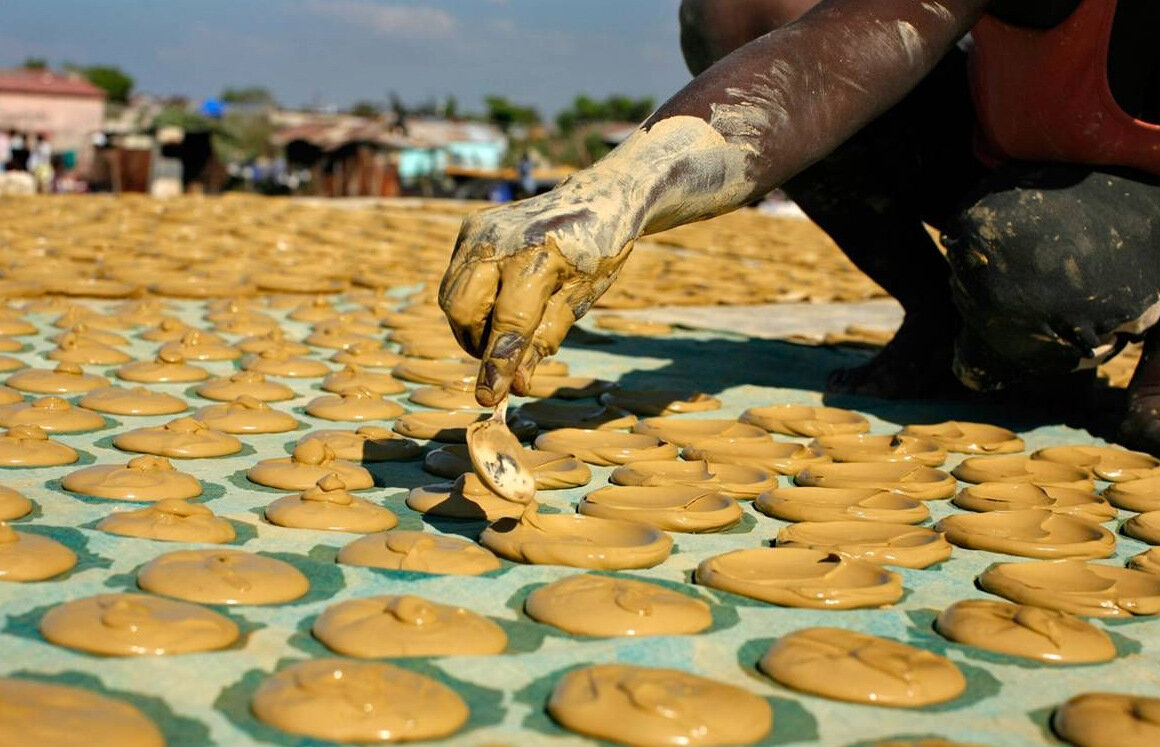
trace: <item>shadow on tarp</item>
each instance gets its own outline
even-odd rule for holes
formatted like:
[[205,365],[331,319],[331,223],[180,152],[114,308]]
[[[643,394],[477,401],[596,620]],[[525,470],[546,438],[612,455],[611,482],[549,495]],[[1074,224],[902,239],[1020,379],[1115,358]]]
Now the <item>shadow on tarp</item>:
[[[564,345],[611,355],[668,361],[655,369],[631,369],[617,378],[624,389],[693,389],[714,395],[736,386],[755,386],[825,392],[827,376],[835,369],[861,365],[873,357],[874,351],[837,346],[811,346],[776,340],[740,338],[723,334],[710,338],[617,336],[610,342],[595,347],[566,341]],[[1040,426],[1062,424],[1080,428],[1092,428],[1095,435],[1105,435],[1107,422],[1086,422],[1073,401],[1060,401],[1057,408],[1028,407],[1019,396],[979,396],[961,400],[943,399],[893,400],[838,394],[823,394],[824,404],[867,412],[896,424],[933,423],[954,419],[991,422],[1020,432]],[[1102,412],[1115,411],[1114,402],[1094,409]],[[1101,395],[1114,400],[1119,395],[1114,390]]]
[[[439,515],[431,513],[421,514],[414,512],[420,519],[422,525],[429,525],[444,534],[455,535],[469,540],[478,543],[482,533],[492,522],[482,518],[463,518]],[[538,508],[539,514],[548,515],[570,513],[557,507],[541,503]],[[514,517],[506,517],[508,518],[514,521]]]
[[[560,726],[549,716],[546,707],[550,696],[557,682],[570,672],[582,668],[586,664],[575,664],[553,672],[537,679],[514,694],[514,700],[529,707],[530,713],[522,722],[523,727],[542,734],[561,737],[575,734]],[[819,736],[816,719],[801,704],[791,699],[776,697],[762,697],[774,711],[773,732],[760,742],[764,745],[775,745],[816,742]],[[585,737],[593,744],[613,746],[619,743]]]
[[680,389],[693,388],[708,393],[717,393],[732,387],[746,385],[819,391],[824,390],[827,373],[834,368],[861,364],[870,358],[866,352],[845,349],[803,346],[772,340],[719,336],[709,338],[618,336],[610,343],[599,346],[594,352],[631,358],[652,358],[669,362],[654,369],[635,369],[630,366],[619,378],[619,384],[625,389]]
[[1045,743],[1056,744],[1063,742],[1052,727],[1052,719],[1057,707],[1045,707],[1027,712],[1027,717],[1039,730]]
[[[274,673],[255,669],[245,672],[236,682],[222,689],[213,707],[242,731],[261,743],[310,747],[334,744],[331,742],[285,733],[260,721],[250,711],[250,703],[256,690]],[[503,721],[505,713],[502,692],[452,678],[444,670],[425,659],[393,659],[390,664],[431,678],[450,688],[464,700],[470,710],[469,718],[462,728],[451,737],[462,737],[477,729],[497,725]],[[273,671],[280,670],[305,660],[287,658],[279,661]],[[174,744],[208,744],[208,741],[194,742],[174,742]]]
[[[128,702],[145,714],[164,734],[166,743],[173,745],[203,745],[211,743],[208,728],[200,722],[177,714],[160,698],[133,692],[108,688],[95,676],[83,672],[68,671],[52,674],[23,671],[15,672],[8,676],[49,684],[72,686]],[[83,735],[78,735],[78,744],[85,742]]]
[[406,490],[440,481],[440,479],[422,471],[422,462],[419,458],[406,461],[391,461],[358,463],[371,474],[376,487],[383,488],[405,489]]

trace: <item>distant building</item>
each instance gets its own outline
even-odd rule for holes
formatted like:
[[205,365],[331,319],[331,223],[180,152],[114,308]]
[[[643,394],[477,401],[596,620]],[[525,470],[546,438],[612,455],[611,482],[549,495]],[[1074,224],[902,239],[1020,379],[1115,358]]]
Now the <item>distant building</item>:
[[295,113],[280,113],[271,118],[274,124],[282,127],[272,136],[271,143],[282,150],[287,164],[292,169],[309,173],[300,191],[326,197],[372,196],[377,197],[397,196],[400,192],[396,154],[408,141],[406,136],[393,132],[383,124],[362,118],[345,115],[321,115],[299,116]]
[[494,172],[500,168],[508,147],[507,139],[499,129],[489,124],[424,118],[407,118],[405,128],[385,119],[374,120],[345,115],[321,115],[317,113],[279,112],[270,117],[278,129],[271,142],[283,150],[291,167],[310,170],[309,190],[317,194],[331,196],[387,196],[417,189],[425,182],[443,179],[448,171]]
[[507,152],[508,144],[506,137],[498,128],[486,123],[416,118],[407,120],[407,132],[417,143],[402,150],[399,155],[399,175],[404,182],[443,173],[449,167],[483,171],[499,169]]
[[46,133],[50,136],[54,152],[58,154],[73,153],[77,167],[84,170],[92,160],[91,134],[101,130],[105,106],[105,92],[77,74],[31,69],[0,70],[0,128],[5,131],[13,129],[30,134]]

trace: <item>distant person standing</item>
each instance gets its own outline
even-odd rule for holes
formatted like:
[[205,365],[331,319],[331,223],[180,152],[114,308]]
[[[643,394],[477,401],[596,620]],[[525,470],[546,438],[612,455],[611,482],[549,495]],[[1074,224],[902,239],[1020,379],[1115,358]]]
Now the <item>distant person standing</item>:
[[35,178],[40,192],[51,192],[54,177],[53,152],[50,136],[46,133],[38,133],[31,148],[28,163],[28,169]]
[[102,131],[97,131],[91,134],[90,141],[94,154],[89,170],[87,181],[87,190],[91,192],[110,192],[114,190],[114,171],[116,167],[113,160],[112,145],[107,134]]
[[9,158],[7,164],[7,170],[12,171],[26,171],[28,167],[28,162],[30,154],[25,135],[17,130],[10,130],[9,135]]
[[517,170],[519,179],[520,187],[524,197],[535,196],[537,189],[537,184],[533,174],[534,169],[534,165],[529,153],[525,151],[517,165]]
[[7,165],[11,157],[11,142],[9,133],[0,129],[0,174],[4,173],[7,169]]

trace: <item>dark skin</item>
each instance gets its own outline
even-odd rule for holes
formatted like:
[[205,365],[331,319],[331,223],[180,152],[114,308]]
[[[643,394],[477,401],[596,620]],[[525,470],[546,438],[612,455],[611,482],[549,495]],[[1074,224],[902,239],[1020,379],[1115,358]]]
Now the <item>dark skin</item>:
[[[961,321],[945,290],[949,277],[947,264],[921,223],[943,229],[946,216],[934,211],[921,212],[921,204],[900,204],[877,198],[880,177],[891,152],[882,159],[856,165],[839,162],[836,169],[823,161],[783,185],[788,193],[840,245],[849,258],[899,301],[907,313],[901,328],[886,348],[866,365],[832,372],[827,388],[832,391],[894,397],[965,392],[951,374],[952,342]],[[818,0],[685,0],[682,6],[682,49],[691,72],[697,76],[731,51],[789,22],[816,4]],[[1129,388],[1127,407],[1119,428],[1119,440],[1129,447],[1160,453],[1160,331],[1153,329],[1146,338],[1144,354]],[[1080,4],[1081,0],[993,0],[986,10],[1006,22],[1029,28],[1050,28],[1066,19]],[[948,191],[935,204],[954,204],[959,198],[944,198],[972,188],[983,168],[960,155],[927,164],[938,177],[936,184],[918,184],[918,191],[943,188]],[[968,101],[963,108],[951,111],[940,109],[929,125],[946,129],[956,115],[968,122],[975,118]],[[860,192],[866,200],[846,199],[835,221],[831,191],[838,180],[846,184],[847,193]],[[1066,377],[1057,382],[1035,381],[1036,392],[1066,391],[1083,381],[1080,377]],[[933,75],[922,86],[962,86],[959,80],[936,80]],[[970,141],[969,125],[946,136]],[[1155,69],[1155,63],[1143,56],[1134,63],[1142,70]],[[1049,401],[1062,399],[1057,393],[1048,395]],[[1086,402],[1086,396],[1077,391],[1073,396]]]
[[[466,220],[441,289],[441,304],[465,350],[482,359],[476,398],[482,405],[493,406],[511,391],[524,395],[538,360],[555,352],[571,324],[584,314],[613,280],[637,237],[726,212],[793,178],[899,101],[987,10],[1011,22],[1048,28],[1072,12],[1080,0],[732,0],[720,3],[687,1],[682,7],[682,48],[697,79],[666,103],[630,141],[641,147],[624,148],[544,196],[480,213]],[[854,223],[867,229],[860,237],[835,237],[849,256],[900,300],[908,316],[894,341],[868,366],[834,373],[830,389],[886,396],[929,393],[946,385],[952,336],[960,321],[945,292],[948,269],[929,238],[921,234],[921,222],[939,226],[938,215],[894,215],[870,207]],[[1129,391],[1129,406],[1121,428],[1122,441],[1133,447],[1160,450],[1160,333],[1153,328]],[[883,272],[875,241],[912,247],[904,267]],[[714,116],[717,108],[737,110],[739,105],[763,110],[771,116],[744,119]],[[706,146],[689,121],[715,131],[721,142]],[[796,194],[793,180],[786,187],[809,212],[809,188]],[[686,143],[695,156],[682,158],[672,144]],[[910,392],[890,389],[889,384],[911,384]],[[832,235],[842,227],[822,225]]]
[[[840,246],[850,260],[900,302],[905,312],[903,323],[889,344],[867,364],[832,371],[827,382],[827,391],[893,398],[899,397],[961,394],[962,388],[951,372],[953,341],[961,324],[946,289],[949,282],[949,267],[923,223],[942,229],[945,216],[937,210],[924,210],[888,194],[892,187],[882,182],[883,171],[898,171],[892,151],[879,151],[869,142],[818,163],[782,185],[796,203]],[[796,19],[817,4],[819,0],[685,0],[681,7],[681,47],[691,73],[698,76],[730,52]],[[931,195],[934,202],[948,203],[941,193],[964,190],[982,175],[983,167],[964,156],[966,147],[958,147],[938,161],[927,161],[925,168],[940,175],[937,186],[913,181],[913,191]],[[962,101],[963,111],[939,111],[943,121],[957,116],[970,127],[969,101]],[[834,205],[834,184],[845,184],[846,195],[840,208]],[[923,86],[941,86],[945,81],[926,79]],[[966,144],[971,132],[955,130]]]
[[[637,237],[728,212],[769,191],[824,156],[902,98],[979,19],[988,0],[824,0],[796,22],[759,37],[724,57],[662,106],[619,151],[546,195],[474,215],[464,223],[439,299],[463,348],[482,359],[476,394],[481,405],[494,406],[510,391],[524,395],[538,360],[556,351],[568,328],[609,287]],[[615,203],[617,215],[600,207]]]

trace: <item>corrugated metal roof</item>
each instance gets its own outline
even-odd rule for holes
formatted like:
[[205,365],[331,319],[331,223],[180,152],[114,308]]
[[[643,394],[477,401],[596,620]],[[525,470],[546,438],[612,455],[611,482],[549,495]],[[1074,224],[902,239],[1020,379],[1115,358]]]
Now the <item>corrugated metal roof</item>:
[[65,96],[73,96],[89,98],[105,98],[105,92],[92,84],[80,75],[73,73],[58,73],[46,70],[19,69],[15,70],[0,70],[0,93],[22,93]]
[[294,125],[278,131],[272,138],[274,144],[283,146],[295,140],[305,141],[323,150],[333,150],[352,142],[369,142],[396,149],[412,148],[431,149],[442,147],[453,142],[485,142],[504,139],[502,133],[490,125],[479,123],[416,119],[407,120],[407,131],[405,135],[389,123],[366,119],[353,119],[348,116],[331,120],[317,120]]

